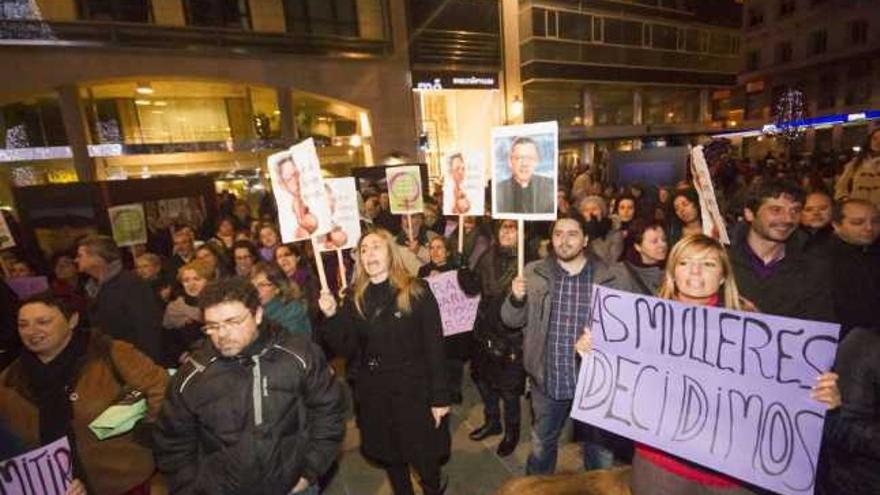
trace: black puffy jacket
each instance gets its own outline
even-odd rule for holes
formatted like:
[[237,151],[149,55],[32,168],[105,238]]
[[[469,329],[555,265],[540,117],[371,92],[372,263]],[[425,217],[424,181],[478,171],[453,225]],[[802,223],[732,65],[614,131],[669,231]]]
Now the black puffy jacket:
[[223,358],[207,339],[171,380],[154,432],[155,451],[159,468],[168,480],[172,494],[287,494],[302,476],[313,482],[325,472],[335,458],[345,432],[343,395],[320,349],[305,336],[292,334],[262,325],[259,338],[240,357]]

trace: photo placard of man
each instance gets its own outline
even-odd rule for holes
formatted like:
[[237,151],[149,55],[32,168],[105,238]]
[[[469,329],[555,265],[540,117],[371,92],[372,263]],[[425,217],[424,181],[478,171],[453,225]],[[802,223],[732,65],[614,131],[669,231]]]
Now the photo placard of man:
[[500,219],[542,220],[552,220],[556,218],[556,187],[558,172],[558,129],[555,121],[515,126],[495,127],[492,132],[493,194],[493,217]]

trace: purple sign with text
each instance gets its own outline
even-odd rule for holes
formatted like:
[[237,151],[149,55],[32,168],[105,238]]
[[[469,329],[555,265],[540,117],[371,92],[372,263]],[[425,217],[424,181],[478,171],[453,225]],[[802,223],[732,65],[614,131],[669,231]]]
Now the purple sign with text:
[[475,321],[480,300],[479,296],[469,297],[462,291],[457,278],[457,271],[449,271],[426,278],[425,280],[429,285],[438,303],[440,310],[444,337],[472,330]]
[[64,495],[73,480],[73,472],[71,446],[66,436],[51,443],[21,455],[0,462],[0,493],[11,495],[29,495],[33,494],[48,495]]
[[758,486],[783,494],[812,494],[826,407],[809,396],[818,375],[831,368],[838,341],[839,325],[686,304],[596,286],[592,296],[590,320],[594,349],[582,363],[572,411],[572,417]]

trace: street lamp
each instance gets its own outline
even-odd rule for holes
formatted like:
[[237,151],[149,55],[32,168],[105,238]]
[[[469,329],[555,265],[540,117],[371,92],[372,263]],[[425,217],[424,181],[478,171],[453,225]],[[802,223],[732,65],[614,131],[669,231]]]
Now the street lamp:
[[516,118],[522,115],[524,109],[524,105],[519,95],[516,95],[510,105],[510,114],[512,118]]

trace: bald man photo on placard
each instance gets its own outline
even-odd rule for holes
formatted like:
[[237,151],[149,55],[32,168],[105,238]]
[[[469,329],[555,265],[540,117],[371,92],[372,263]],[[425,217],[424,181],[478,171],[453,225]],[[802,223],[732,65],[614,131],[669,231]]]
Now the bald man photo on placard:
[[535,140],[529,137],[515,137],[511,143],[508,164],[510,168],[511,177],[500,182],[495,189],[497,195],[496,202],[497,213],[553,214],[555,210],[555,189],[554,178],[534,173],[536,169],[540,164],[542,159],[539,146]]

